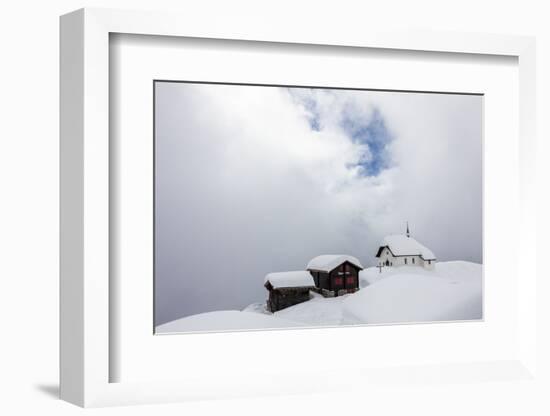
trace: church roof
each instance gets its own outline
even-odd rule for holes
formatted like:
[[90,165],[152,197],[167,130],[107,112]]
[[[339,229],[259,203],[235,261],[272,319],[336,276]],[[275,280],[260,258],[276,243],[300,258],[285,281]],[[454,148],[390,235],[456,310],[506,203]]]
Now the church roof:
[[436,260],[434,253],[429,249],[411,237],[407,237],[406,235],[390,235],[385,237],[382,244],[377,252],[376,257],[380,257],[382,250],[387,246],[394,256],[419,256],[425,260]]

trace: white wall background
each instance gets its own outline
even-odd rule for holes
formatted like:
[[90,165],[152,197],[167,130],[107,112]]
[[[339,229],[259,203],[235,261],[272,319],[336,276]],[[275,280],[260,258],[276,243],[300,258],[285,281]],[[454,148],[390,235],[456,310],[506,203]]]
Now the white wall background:
[[[324,25],[330,31],[350,25],[413,28],[536,35],[538,43],[538,102],[540,217],[539,250],[548,250],[550,199],[548,156],[550,152],[550,128],[546,120],[550,110],[550,29],[544,1],[465,0],[450,2],[431,0],[340,1],[276,1],[264,2],[248,0],[216,1],[121,0],[84,2],[63,0],[39,1],[11,1],[2,3],[0,11],[0,37],[2,57],[0,64],[0,181],[1,186],[0,217],[0,317],[2,325],[0,345],[0,412],[4,414],[78,414],[80,409],[57,400],[58,330],[58,16],[83,6],[175,10],[196,14],[198,20],[231,19],[237,26],[242,19],[267,19],[280,22],[282,26],[297,25],[306,31],[309,25]],[[153,412],[164,414],[254,414],[275,415],[287,408],[290,414],[301,412],[325,414],[444,414],[448,415],[515,414],[536,415],[548,414],[550,405],[543,392],[532,389],[528,383],[519,386],[501,383],[480,385],[433,385],[438,395],[430,394],[427,387],[408,388],[388,387],[387,393],[372,398],[367,391],[360,397],[339,393],[329,402],[317,397],[289,397],[191,403],[186,404],[95,410],[99,414],[146,414]],[[550,351],[548,331],[541,332],[542,350]],[[539,293],[550,293],[549,282],[541,282]],[[548,359],[542,355],[543,364],[548,368]],[[548,319],[539,326],[550,327]]]

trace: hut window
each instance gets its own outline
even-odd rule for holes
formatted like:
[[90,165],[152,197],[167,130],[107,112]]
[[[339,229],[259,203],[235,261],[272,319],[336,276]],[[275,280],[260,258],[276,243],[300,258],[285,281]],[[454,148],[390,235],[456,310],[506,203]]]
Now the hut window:
[[334,280],[334,284],[337,285],[342,285],[343,281],[343,278],[341,277],[336,277]]
[[412,261],[412,263],[415,264],[415,259],[413,256]]
[[407,264],[407,258],[405,258],[404,261],[405,264]]
[[348,277],[347,276],[346,283],[349,284],[354,284],[354,277],[352,276]]

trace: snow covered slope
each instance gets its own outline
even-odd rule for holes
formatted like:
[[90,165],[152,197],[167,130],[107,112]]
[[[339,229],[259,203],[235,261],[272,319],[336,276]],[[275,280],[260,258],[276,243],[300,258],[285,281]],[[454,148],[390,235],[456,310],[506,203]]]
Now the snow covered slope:
[[450,320],[470,320],[482,318],[482,265],[473,263],[460,261],[438,263],[433,271],[414,266],[405,266],[397,268],[388,267],[382,268],[382,272],[376,267],[369,268],[360,272],[360,284],[361,290],[356,293],[334,298],[325,298],[313,292],[311,300],[276,312],[273,316],[301,323],[307,326],[329,326],[351,324],[368,324],[445,321]]
[[342,321],[342,303],[349,295],[342,296],[331,298],[325,298],[319,294],[310,291],[312,299],[308,301],[278,311],[273,314],[275,317],[300,322],[307,326],[331,326],[340,325]]
[[233,310],[227,310],[223,311],[216,311],[193,315],[166,323],[156,327],[156,333],[170,333],[185,332],[208,331],[222,331],[237,330],[260,329],[282,328],[304,326],[304,324],[273,316],[254,312],[244,312]]
[[367,286],[343,302],[343,324],[421,322],[482,319],[482,265],[465,262],[448,262],[437,264],[436,270],[432,272],[416,267],[387,268],[382,274],[369,269],[360,277]]
[[[436,270],[429,270],[422,267],[416,266],[383,267],[381,270],[377,267],[372,267],[362,270],[359,274],[360,288],[363,288],[395,274],[416,274],[432,276],[436,275],[440,275],[439,263],[435,269]],[[440,264],[446,264],[445,262]]]
[[437,263],[434,271],[427,270],[421,267],[407,266],[396,268],[388,267],[382,268],[382,272],[376,267],[366,269],[360,272],[360,289],[357,293],[331,298],[325,298],[311,291],[311,300],[284,309],[272,314],[265,309],[265,302],[251,304],[242,311],[231,310],[210,312],[186,317],[158,326],[157,333],[191,332],[200,331],[218,331],[344,325],[349,324],[373,324],[464,320],[482,319],[482,265],[461,261]]

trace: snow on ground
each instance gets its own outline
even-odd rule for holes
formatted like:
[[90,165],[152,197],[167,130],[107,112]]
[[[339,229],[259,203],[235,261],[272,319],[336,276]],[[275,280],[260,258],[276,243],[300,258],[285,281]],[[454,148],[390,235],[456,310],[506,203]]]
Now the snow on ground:
[[224,311],[216,311],[193,315],[163,324],[156,327],[156,333],[170,333],[185,332],[208,331],[228,331],[254,329],[265,329],[295,327],[304,326],[304,324],[273,316],[254,312],[248,312],[232,310],[226,310]]
[[364,323],[369,324],[463,320],[482,319],[482,265],[465,262],[437,263],[435,271],[428,271],[419,267],[411,267],[389,268],[382,273],[370,271],[360,277],[370,284],[343,302],[343,324],[355,324]]
[[482,265],[461,261],[437,263],[433,271],[416,266],[384,267],[381,272],[377,266],[360,271],[360,290],[353,294],[332,298],[325,298],[313,292],[311,300],[276,312],[272,315],[310,326],[352,324],[368,324],[418,322],[482,319]]
[[249,305],[242,310],[242,312],[251,312],[264,314],[268,315],[272,315],[272,314],[269,310],[268,312],[267,306],[265,302],[257,302]]
[[310,292],[312,297],[311,300],[277,311],[273,315],[279,318],[287,319],[305,324],[309,326],[325,325],[330,326],[342,324],[342,302],[351,295],[342,296],[331,298],[326,298],[314,292]]
[[284,309],[272,314],[265,309],[265,302],[251,304],[242,311],[217,311],[194,315],[157,326],[157,333],[206,331],[219,331],[317,326],[330,326],[346,324],[373,324],[482,319],[482,265],[463,261],[437,263],[433,272],[417,266],[389,267],[382,268],[382,272],[376,267],[369,268],[360,272],[360,290],[353,294],[331,298],[325,298],[314,292],[310,292],[311,300]]
[[443,262],[435,264],[435,272],[439,275],[450,278],[461,280],[468,280],[481,281],[482,277],[482,265],[475,263],[468,262],[464,261],[452,261],[448,262]]
[[377,267],[371,267],[360,271],[359,276],[360,288],[366,287],[383,279],[396,274],[405,274],[403,273],[428,275],[433,276],[434,274],[439,275],[439,266],[445,263],[436,264],[435,272],[423,268],[418,266],[383,267],[381,269]]

